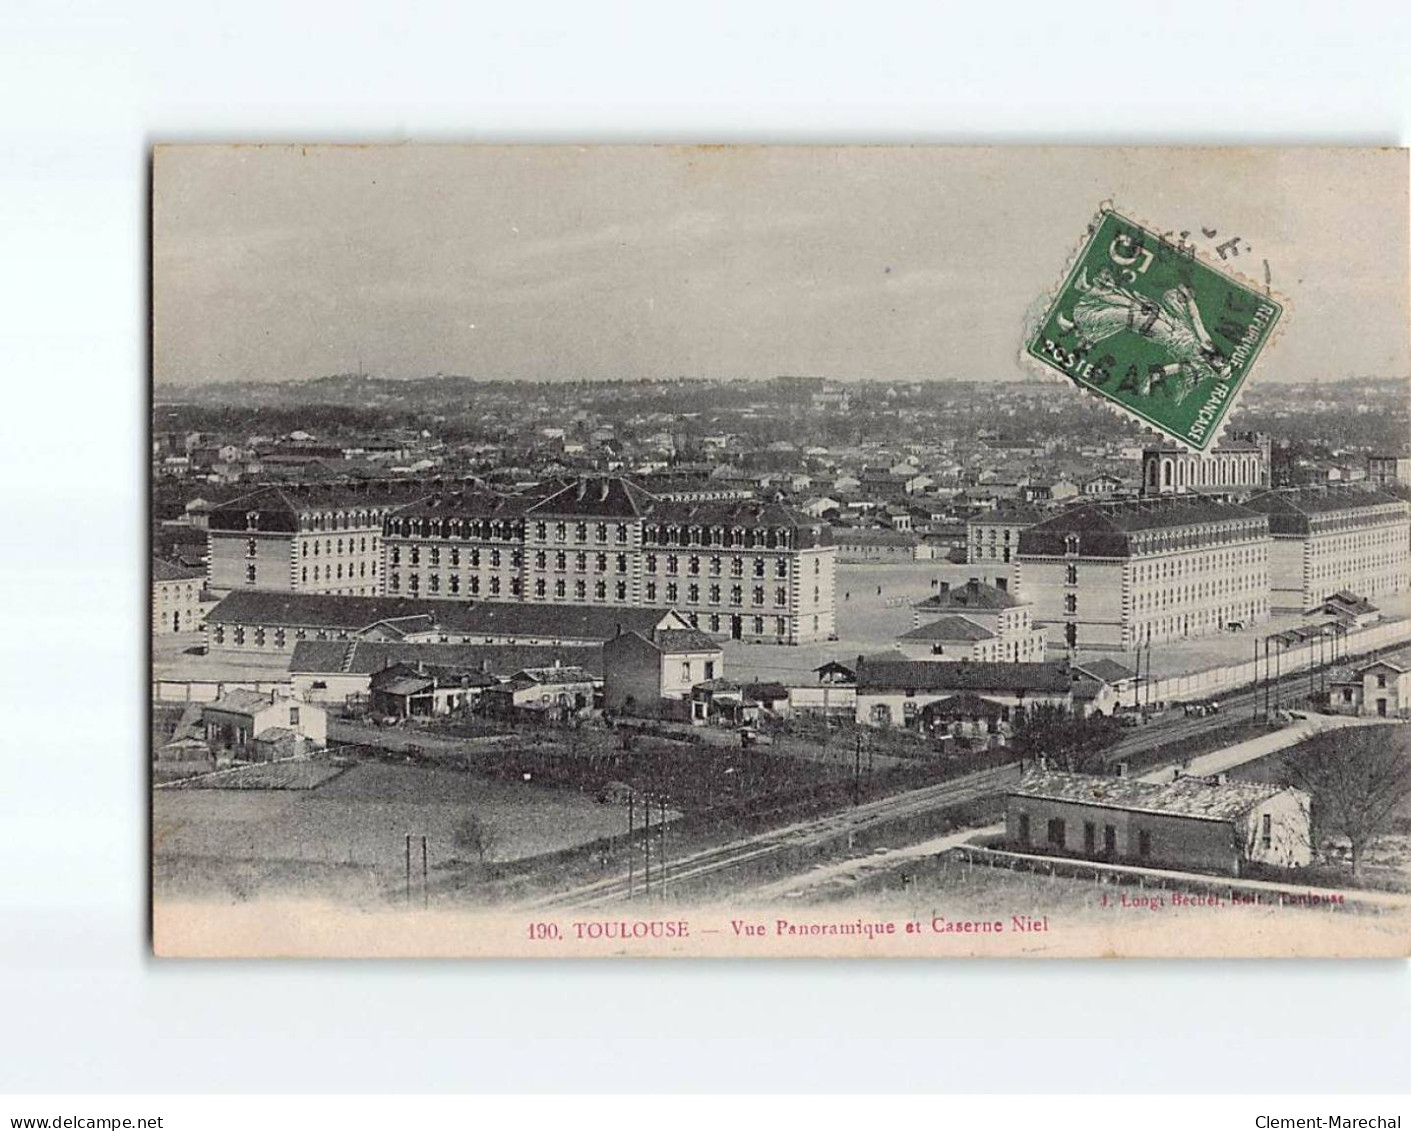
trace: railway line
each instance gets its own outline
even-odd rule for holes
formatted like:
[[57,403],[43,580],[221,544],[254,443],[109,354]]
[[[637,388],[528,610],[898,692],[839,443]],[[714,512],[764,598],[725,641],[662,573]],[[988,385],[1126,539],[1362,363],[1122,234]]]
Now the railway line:
[[[934,785],[866,802],[844,810],[781,827],[653,865],[652,888],[669,891],[738,869],[753,866],[860,833],[864,830],[954,805],[991,796],[1019,777],[1017,765],[1010,764]],[[640,872],[634,875],[623,873],[530,902],[525,907],[538,910],[585,909],[618,903],[629,897],[629,885],[640,889],[644,881]]]

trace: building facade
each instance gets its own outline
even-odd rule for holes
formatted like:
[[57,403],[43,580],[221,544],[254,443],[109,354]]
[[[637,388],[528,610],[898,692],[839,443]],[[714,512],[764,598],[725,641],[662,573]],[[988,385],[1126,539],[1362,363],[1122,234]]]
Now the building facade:
[[1147,496],[1198,494],[1246,494],[1268,489],[1270,485],[1271,446],[1269,437],[1261,434],[1236,432],[1226,436],[1207,454],[1194,453],[1173,443],[1146,448],[1142,455],[1142,495]]
[[471,495],[424,500],[388,518],[384,530],[384,573],[388,594],[617,608],[670,606],[680,611],[692,625],[713,635],[753,641],[795,644],[826,640],[834,636],[834,548],[827,525],[782,505],[748,500],[681,500],[657,498],[625,478],[584,479],[536,498]]
[[1307,866],[1311,861],[1310,799],[1306,793],[1285,787],[1251,782],[1230,783],[1186,776],[1165,783],[1049,771],[1029,772],[1006,797],[1007,842],[1014,851],[1076,857],[1157,867],[1172,867],[1238,875],[1251,863],[1288,868]]
[[1411,584],[1411,504],[1380,489],[1346,488],[1296,488],[1265,492],[1250,499],[1246,506],[1267,515],[1272,538],[1270,557],[1270,597],[1272,609],[1302,612],[1311,609],[1335,593],[1344,590],[1363,598],[1384,597],[1405,591]]
[[384,520],[426,490],[411,483],[371,484],[330,487],[270,486],[214,507],[209,515],[207,583],[214,597],[244,589],[365,596],[381,593],[381,543]]
[[1049,628],[1049,647],[1130,649],[1141,645],[1203,636],[1264,621],[1269,617],[1270,538],[1268,516],[1231,504],[1187,496],[1183,499],[1082,506],[1057,515],[1023,532],[1019,547],[1016,586],[1033,605],[1035,623]]
[[152,631],[154,636],[199,632],[202,626],[204,612],[201,600],[204,586],[205,570],[184,568],[158,559],[152,559]]
[[967,560],[970,564],[1010,563],[1017,552],[1020,537],[1023,531],[1043,520],[1044,516],[1040,511],[1028,509],[1002,509],[989,514],[978,515],[969,519],[966,524]]
[[1411,486],[1411,455],[1403,454],[1381,454],[1367,456],[1367,479],[1373,486]]
[[1032,606],[1010,591],[1007,578],[997,578],[994,585],[972,577],[963,585],[955,586],[940,580],[938,592],[914,606],[916,627],[899,638],[898,645],[903,654],[913,659],[1036,662],[1045,659],[1046,633],[1032,622]]

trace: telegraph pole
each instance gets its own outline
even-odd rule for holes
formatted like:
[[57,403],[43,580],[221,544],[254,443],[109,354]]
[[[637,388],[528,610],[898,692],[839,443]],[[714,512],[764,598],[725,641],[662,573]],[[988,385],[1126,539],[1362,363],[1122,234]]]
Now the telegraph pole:
[[667,827],[667,808],[664,793],[660,799],[660,832],[659,871],[660,876],[659,887],[661,898],[665,901],[667,873],[666,869]]
[[629,900],[633,897],[635,862],[635,847],[633,843],[634,835],[634,794],[628,793],[628,822],[627,853],[629,868],[627,896]]
[[423,906],[427,907],[429,903],[428,880],[428,856],[427,837],[422,834],[421,839],[422,873],[423,883]]
[[411,846],[412,836],[408,832],[405,836],[405,894],[406,902],[410,905],[411,897]]
[[855,807],[860,804],[860,767],[862,738],[860,732],[856,737],[853,782],[853,802]]
[[651,818],[652,801],[649,794],[644,796],[642,807],[643,818],[644,880],[643,892],[646,899],[650,899],[652,894],[651,883],[651,853],[652,841]]

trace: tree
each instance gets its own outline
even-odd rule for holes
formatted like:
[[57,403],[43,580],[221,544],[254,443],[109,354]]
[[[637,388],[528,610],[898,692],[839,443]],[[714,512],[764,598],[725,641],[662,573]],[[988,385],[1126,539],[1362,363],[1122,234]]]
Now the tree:
[[494,830],[477,815],[472,813],[463,818],[453,831],[453,842],[457,849],[475,853],[480,863],[484,865],[488,856],[492,854],[498,843],[498,838]]
[[1025,711],[1014,726],[1010,748],[1027,762],[1043,757],[1056,768],[1072,772],[1093,772],[1103,768],[1102,752],[1116,741],[1122,731],[1110,718],[1099,714],[1081,718],[1058,705],[1038,705]]
[[1292,784],[1307,791],[1312,798],[1314,821],[1319,833],[1328,832],[1348,838],[1352,875],[1357,878],[1365,851],[1388,830],[1399,806],[1411,799],[1411,736],[1403,725],[1341,729],[1316,735],[1286,754],[1283,765]]

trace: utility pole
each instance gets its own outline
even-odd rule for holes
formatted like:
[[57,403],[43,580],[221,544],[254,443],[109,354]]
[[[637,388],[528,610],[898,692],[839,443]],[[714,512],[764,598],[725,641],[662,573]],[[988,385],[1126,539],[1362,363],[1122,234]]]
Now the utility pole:
[[629,868],[627,897],[629,901],[633,896],[635,864],[634,827],[634,795],[629,792],[628,797],[628,820],[627,853]]
[[429,905],[428,876],[428,856],[427,837],[422,834],[421,839],[422,873],[423,883],[423,904],[424,908]]
[[405,894],[406,902],[410,905],[411,897],[411,844],[412,836],[408,832],[405,836]]
[[856,737],[853,782],[853,802],[855,807],[860,804],[860,766],[862,738],[860,732]]
[[660,799],[660,835],[659,870],[660,876],[659,889],[662,900],[665,900],[666,893],[667,865],[667,809],[664,793]]
[[650,876],[650,858],[651,836],[650,826],[651,804],[649,797],[644,797],[644,889],[646,898],[650,900],[651,893]]
[[1258,648],[1259,638],[1256,634],[1253,643],[1253,682],[1254,694],[1252,700],[1252,721],[1257,721],[1259,714],[1259,705]]

